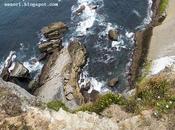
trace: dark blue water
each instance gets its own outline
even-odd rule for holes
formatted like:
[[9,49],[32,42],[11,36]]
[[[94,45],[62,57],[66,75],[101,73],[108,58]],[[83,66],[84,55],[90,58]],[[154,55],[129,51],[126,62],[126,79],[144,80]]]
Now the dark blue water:
[[[126,37],[126,32],[133,32],[137,30],[135,29],[143,23],[143,19],[147,17],[148,0],[94,0],[92,3],[96,5],[104,5],[96,10],[97,15],[105,17],[100,23],[101,18],[97,19],[92,26],[89,31],[91,32],[79,38],[75,33],[76,27],[78,23],[82,19],[78,18],[71,18],[72,14],[72,10],[71,9],[74,4],[78,7],[77,0],[62,0],[59,3],[58,0],[24,0],[27,2],[58,2],[58,7],[42,7],[38,8],[28,7],[3,7],[4,2],[18,2],[23,0],[4,0],[0,2],[0,62],[3,62],[8,55],[11,50],[15,51],[17,52],[17,56],[21,61],[25,61],[31,57],[38,55],[37,44],[39,40],[38,34],[41,28],[46,25],[53,22],[62,21],[70,26],[70,31],[66,36],[65,41],[72,37],[77,37],[86,45],[88,52],[89,56],[89,60],[88,65],[85,69],[85,71],[88,71],[90,77],[95,77],[99,82],[107,80],[117,76],[123,82],[118,86],[121,90],[126,79],[125,73],[126,71],[126,66],[129,61],[130,55],[133,48],[133,44],[131,39]],[[106,37],[100,34],[106,29],[106,23],[111,23],[112,25],[116,25],[121,35],[121,40],[124,42],[120,45],[119,52],[116,47],[112,47],[111,42]],[[21,44],[24,47],[21,50]],[[82,3],[82,0],[78,1]]]

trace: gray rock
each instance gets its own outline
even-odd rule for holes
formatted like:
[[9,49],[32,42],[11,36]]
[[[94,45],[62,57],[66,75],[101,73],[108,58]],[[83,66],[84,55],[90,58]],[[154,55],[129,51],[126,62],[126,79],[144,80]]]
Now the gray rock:
[[30,76],[29,71],[22,63],[18,62],[15,62],[14,65],[13,69],[12,67],[11,69],[9,73],[10,73],[10,77],[23,78],[29,78],[29,74]]

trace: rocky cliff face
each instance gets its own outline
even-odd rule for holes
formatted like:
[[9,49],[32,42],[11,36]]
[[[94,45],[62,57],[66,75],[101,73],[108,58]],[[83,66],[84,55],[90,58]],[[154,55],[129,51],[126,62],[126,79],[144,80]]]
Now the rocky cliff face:
[[168,123],[169,118],[168,117],[161,120],[158,120],[152,116],[152,111],[150,110],[141,112],[141,114],[137,115],[130,114],[125,112],[117,105],[113,105],[108,108],[103,112],[102,111],[101,116],[94,113],[78,112],[73,114],[65,111],[61,109],[57,112],[50,110],[45,107],[41,107],[41,103],[33,96],[23,89],[15,84],[6,82],[0,79],[0,130],[18,130],[22,129],[29,130],[83,130],[143,130],[141,129],[148,130],[163,130],[168,129],[171,124]]

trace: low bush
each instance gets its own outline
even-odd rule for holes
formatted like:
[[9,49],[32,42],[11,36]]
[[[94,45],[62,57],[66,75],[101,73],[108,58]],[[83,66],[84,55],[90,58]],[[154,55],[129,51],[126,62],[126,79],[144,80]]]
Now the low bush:
[[109,93],[100,97],[99,98],[96,102],[88,104],[86,104],[82,106],[77,110],[75,111],[85,111],[94,112],[98,114],[99,114],[106,108],[113,104],[125,105],[126,101],[126,99],[120,95],[111,93]]
[[47,103],[47,107],[53,110],[58,111],[59,111],[60,107],[61,108],[64,110],[68,111],[68,109],[65,105],[65,104],[60,101],[55,100]]
[[164,13],[168,5],[169,1],[170,0],[161,0],[160,3],[160,9],[159,10],[161,14]]

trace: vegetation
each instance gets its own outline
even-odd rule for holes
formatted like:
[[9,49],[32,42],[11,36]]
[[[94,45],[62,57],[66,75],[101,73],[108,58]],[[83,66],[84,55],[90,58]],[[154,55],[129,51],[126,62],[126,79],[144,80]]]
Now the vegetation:
[[172,82],[169,80],[168,80],[163,76],[156,76],[149,79],[143,81],[145,82],[141,82],[137,87],[137,94],[129,100],[128,99],[128,104],[126,107],[126,109],[127,111],[137,113],[145,109],[153,109],[159,113],[160,114],[169,112],[175,108],[175,95],[172,90],[173,86],[174,87]]
[[47,107],[56,111],[59,111],[60,107],[61,108],[64,110],[68,111],[68,109],[65,105],[65,104],[60,101],[54,100],[56,101],[52,101],[48,103],[47,102]]
[[77,110],[76,109],[76,113],[78,111],[85,111],[94,112],[98,114],[99,114],[106,108],[113,104],[125,105],[126,102],[125,97],[124,99],[121,95],[110,93],[107,94],[102,96],[94,103],[86,104],[82,106]]
[[[159,115],[166,113],[168,113],[175,109],[175,89],[174,82],[170,80],[169,80],[164,76],[158,75],[160,76],[155,76],[149,79],[145,77],[143,81],[138,83],[137,85],[137,89],[136,94],[128,99],[127,99],[120,95],[119,94],[109,93],[99,97],[96,102],[82,105],[76,110],[73,112],[84,111],[94,112],[98,114],[99,114],[104,111],[104,109],[108,108],[110,105],[115,104],[121,105],[127,112],[131,112],[137,114],[142,111],[147,109],[151,109],[155,110],[156,114]],[[58,111],[61,107],[65,110],[69,110],[68,109],[62,102],[58,101],[52,101],[47,104],[48,108]]]
[[160,12],[161,14],[164,13],[168,5],[169,0],[161,0],[160,3]]

